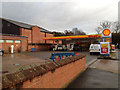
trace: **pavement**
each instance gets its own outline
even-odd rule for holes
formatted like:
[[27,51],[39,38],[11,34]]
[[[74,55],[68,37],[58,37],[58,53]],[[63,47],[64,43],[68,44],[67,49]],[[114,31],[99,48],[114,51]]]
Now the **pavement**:
[[[21,70],[28,69],[26,68],[34,67],[34,66],[43,64],[49,61],[51,61],[50,58],[52,53],[64,53],[62,52],[66,53],[63,51],[42,51],[40,52],[28,52],[22,53],[10,54],[6,54],[2,57],[1,55],[0,58],[2,59],[1,62],[2,60],[1,64],[2,63],[0,67],[2,68],[2,72],[0,69],[0,73],[5,74],[11,73],[14,72]],[[86,55],[86,63],[88,63],[94,59],[98,58],[97,57],[96,55],[91,56],[90,54],[89,56],[89,52],[78,52],[79,55],[84,54]]]
[[88,68],[86,71],[77,78],[70,84],[69,85],[67,88],[118,88],[118,74],[113,74],[113,73],[102,70],[100,70],[93,68],[95,69],[91,68]]
[[102,70],[107,71],[118,74],[119,73],[120,75],[120,72],[118,70],[118,64],[120,64],[120,62],[116,60],[107,60],[103,59],[99,59],[91,65],[90,64],[89,68],[94,68]]
[[46,63],[46,61],[39,58],[34,57],[25,55],[23,54],[18,53],[16,54],[5,54],[2,58],[2,65],[1,63],[2,67],[1,65],[2,71],[1,73],[0,71],[0,73],[4,74],[5,73],[10,73],[15,72],[19,70],[26,69],[30,67],[35,66]]
[[120,71],[118,69],[118,65],[120,62],[119,60],[115,60],[101,59],[95,59],[97,60],[92,60],[90,64],[89,62],[88,69],[76,78],[73,82],[69,84],[67,88],[118,88],[119,86],[118,84],[119,80],[118,76],[120,75]]

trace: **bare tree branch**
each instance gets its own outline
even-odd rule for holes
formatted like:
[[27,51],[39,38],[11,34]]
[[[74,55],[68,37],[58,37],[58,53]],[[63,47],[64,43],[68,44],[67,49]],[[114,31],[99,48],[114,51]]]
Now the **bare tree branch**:
[[100,25],[101,26],[103,27],[101,28],[110,28],[112,23],[109,21],[103,21],[105,22],[101,22]]
[[117,21],[113,23],[113,31],[117,33],[119,33],[120,31],[120,22]]
[[101,31],[105,28],[111,28],[112,24],[110,21],[104,21],[102,22],[101,22],[99,26],[95,29],[98,34],[100,34]]

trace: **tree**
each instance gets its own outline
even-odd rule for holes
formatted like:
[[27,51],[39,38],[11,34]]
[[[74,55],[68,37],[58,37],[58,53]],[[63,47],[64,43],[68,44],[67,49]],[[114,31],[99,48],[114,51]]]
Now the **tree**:
[[75,36],[78,32],[78,28],[73,28],[72,31],[74,34]]
[[113,28],[112,39],[112,43],[116,45],[118,44],[118,48],[120,49],[120,22],[117,21],[113,23]]
[[103,28],[110,28],[112,24],[110,21],[104,21],[100,23],[100,26]]
[[120,49],[120,32],[118,33],[112,33],[112,44],[118,45],[117,44],[119,45],[116,47]]
[[117,21],[113,23],[113,32],[118,33],[120,32],[120,22],[118,21]]
[[105,28],[111,28],[112,24],[110,21],[104,21],[102,22],[101,22],[99,26],[95,29],[98,34],[100,34],[101,31]]
[[102,29],[100,26],[95,29],[98,34],[100,34],[100,33]]
[[73,32],[69,30],[65,30],[64,33],[67,37],[68,36],[74,35],[74,33]]
[[73,28],[72,31],[74,34],[75,35],[86,35],[86,33],[81,30],[77,28]]
[[53,32],[53,33],[55,37],[60,36],[66,36],[79,35],[86,35],[86,33],[81,30],[78,30],[77,28],[71,31],[72,30],[65,30],[63,34],[63,32]]
[[53,33],[55,37],[60,36],[65,36],[65,34],[61,32],[53,32]]

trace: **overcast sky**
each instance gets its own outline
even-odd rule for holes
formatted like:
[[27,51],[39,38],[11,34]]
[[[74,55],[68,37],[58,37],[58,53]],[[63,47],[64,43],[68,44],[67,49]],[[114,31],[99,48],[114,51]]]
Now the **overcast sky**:
[[120,0],[68,0],[70,1],[64,0],[54,0],[56,1],[50,0],[44,0],[44,2],[40,0],[37,0],[33,2],[33,0],[29,0],[29,3],[28,0],[21,0],[21,2],[16,2],[13,0],[9,0],[12,2],[8,2],[8,0],[4,0],[2,2],[2,15],[0,15],[0,17],[2,17],[10,19],[19,21],[30,24],[39,26],[47,29],[51,31],[58,31],[62,32],[65,30],[71,30],[76,27],[82,30],[88,34],[96,33],[95,30],[95,29],[99,24],[101,22],[105,20],[113,21],[117,21],[118,19],[118,1]]

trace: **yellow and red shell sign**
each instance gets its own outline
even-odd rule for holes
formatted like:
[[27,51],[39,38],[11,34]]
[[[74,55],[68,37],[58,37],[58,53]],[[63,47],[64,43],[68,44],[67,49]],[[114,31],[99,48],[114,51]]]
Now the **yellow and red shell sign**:
[[108,29],[104,29],[102,33],[103,33],[104,36],[109,36],[111,33],[112,32]]

